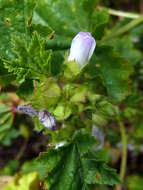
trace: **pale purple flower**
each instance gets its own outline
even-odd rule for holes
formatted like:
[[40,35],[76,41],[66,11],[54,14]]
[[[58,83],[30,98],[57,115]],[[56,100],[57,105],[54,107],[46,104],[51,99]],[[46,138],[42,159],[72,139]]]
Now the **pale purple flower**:
[[39,120],[43,125],[43,126],[51,130],[55,130],[56,128],[56,120],[55,119],[47,110],[43,109],[39,112],[38,118]]
[[35,109],[28,105],[20,105],[17,107],[17,111],[21,112],[28,115],[32,117],[32,116],[36,116],[37,115],[37,111]]
[[68,61],[74,61],[78,63],[80,67],[87,63],[90,59],[93,54],[94,50],[96,46],[96,42],[94,38],[93,38],[89,32],[79,32],[73,39],[71,44],[70,53],[69,58],[68,56]]

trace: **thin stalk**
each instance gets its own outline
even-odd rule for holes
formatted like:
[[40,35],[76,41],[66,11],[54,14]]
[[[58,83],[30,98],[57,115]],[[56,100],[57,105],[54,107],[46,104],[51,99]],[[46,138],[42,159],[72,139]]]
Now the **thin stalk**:
[[109,7],[108,11],[110,15],[121,17],[129,18],[133,19],[137,19],[137,18],[141,16],[139,14],[133,13],[127,12],[129,13],[122,11],[111,9]]
[[125,176],[126,171],[127,157],[127,136],[125,128],[123,122],[119,121],[120,132],[121,134],[122,150],[122,157],[120,169],[120,179],[122,184],[123,184]]
[[107,12],[111,15],[115,16],[128,18],[132,19],[136,19],[140,17],[141,15],[136,13],[126,12],[118,10],[113,9],[100,6],[98,8],[101,10],[107,10]]

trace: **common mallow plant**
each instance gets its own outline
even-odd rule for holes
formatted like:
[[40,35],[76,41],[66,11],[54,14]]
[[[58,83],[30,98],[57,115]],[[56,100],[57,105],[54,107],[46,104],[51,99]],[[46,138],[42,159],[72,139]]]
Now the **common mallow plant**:
[[80,67],[81,67],[88,62],[93,54],[94,51],[96,46],[96,42],[95,40],[89,32],[79,32],[73,39],[71,44],[70,53],[68,59],[68,61],[73,61],[77,62]]

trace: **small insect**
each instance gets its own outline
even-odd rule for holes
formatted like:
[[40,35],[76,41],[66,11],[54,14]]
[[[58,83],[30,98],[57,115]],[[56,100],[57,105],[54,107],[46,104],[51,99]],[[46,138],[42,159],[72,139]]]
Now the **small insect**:
[[29,106],[25,105],[20,105],[17,107],[17,111],[21,112],[28,115],[32,117],[37,115],[37,111],[35,109],[28,105]]
[[56,130],[56,120],[55,119],[47,110],[43,109],[41,110],[40,111],[38,117],[40,122],[47,128],[51,130]]

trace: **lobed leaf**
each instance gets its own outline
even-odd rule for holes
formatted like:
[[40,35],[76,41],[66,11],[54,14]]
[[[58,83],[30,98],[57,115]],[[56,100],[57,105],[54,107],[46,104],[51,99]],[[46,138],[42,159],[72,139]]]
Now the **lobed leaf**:
[[16,78],[19,83],[23,83],[26,79],[39,79],[43,77],[43,76],[47,76],[50,71],[50,65],[51,51],[49,50],[50,51],[44,49],[44,44],[42,40],[40,40],[40,36],[35,32],[34,33],[31,40],[31,41],[28,45],[26,40],[22,38],[14,36],[13,40],[14,48],[14,52],[17,58],[15,59],[10,60],[12,61],[5,60],[4,64],[5,68],[7,68],[9,72],[14,73],[12,74],[16,75]]
[[6,0],[0,0],[0,29],[1,27],[0,34],[0,44],[2,44],[2,46],[0,46],[0,57],[9,58],[13,57],[13,54],[11,50],[12,49],[11,38],[12,35],[17,35],[21,36],[25,35],[26,36],[28,31],[29,23],[31,16],[32,18],[32,13],[35,6],[35,2],[37,1],[27,0],[28,1],[23,0],[19,1],[20,0],[10,0],[4,1]]

